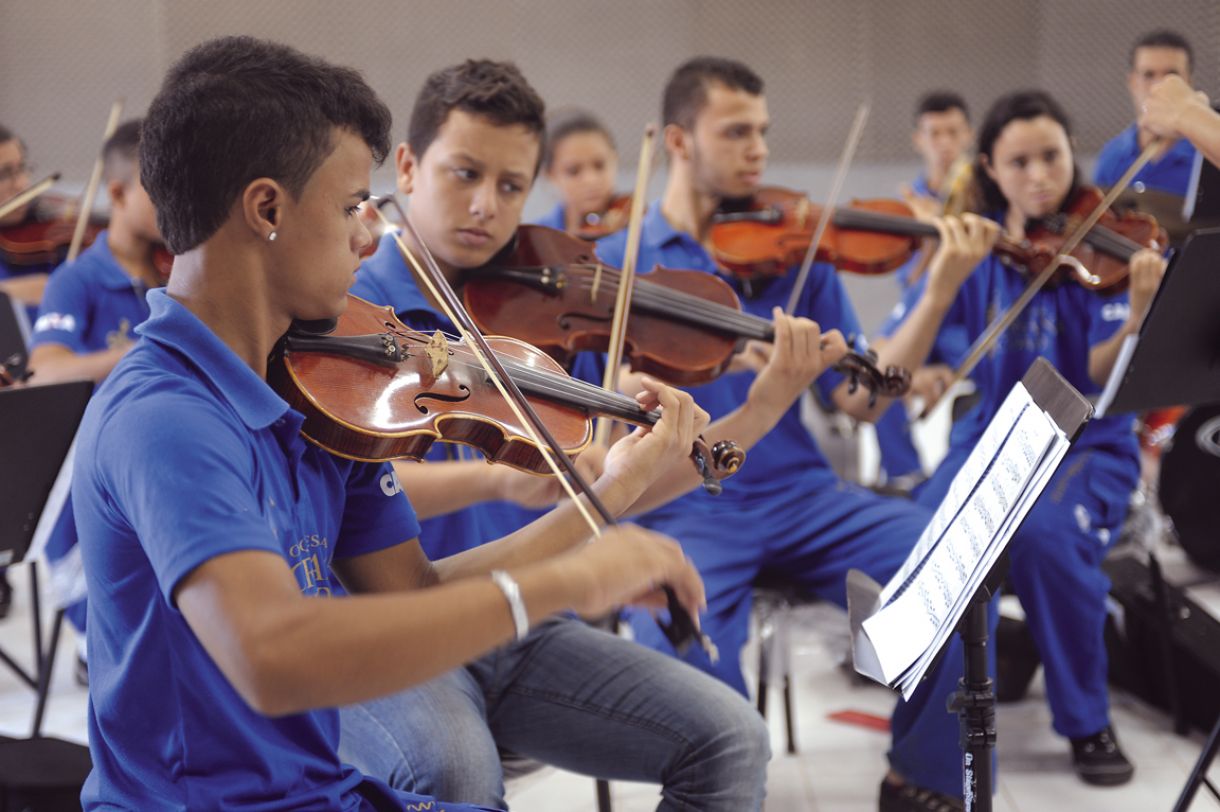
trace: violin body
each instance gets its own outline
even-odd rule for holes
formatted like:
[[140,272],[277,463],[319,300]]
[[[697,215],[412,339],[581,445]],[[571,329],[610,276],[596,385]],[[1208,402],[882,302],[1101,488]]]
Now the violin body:
[[[804,260],[823,209],[798,192],[776,187],[765,187],[746,201],[729,201],[713,219],[709,237],[713,255],[718,262],[738,277],[749,279],[780,276]],[[852,211],[913,218],[912,210],[902,201],[878,199],[874,200],[854,200],[847,206],[836,210],[819,242],[816,255],[818,261],[833,263],[838,269],[861,274],[880,274],[894,270],[907,261],[919,246],[919,239],[913,236],[858,228],[851,215]]]
[[[590,245],[557,230],[523,224],[510,251],[497,257],[489,268],[469,274],[463,287],[464,305],[484,333],[511,335],[543,350],[566,365],[578,352],[608,350],[619,271],[598,261]],[[716,276],[698,271],[669,270],[659,267],[637,278],[623,354],[634,369],[678,385],[696,385],[711,381],[726,370],[741,338],[730,330],[718,331],[692,326],[663,304],[655,307],[640,306],[653,285],[697,297],[701,301],[740,310],[739,300],[730,286]]]
[[[1131,210],[1116,214],[1112,208],[1106,212],[1070,255],[1075,263],[1061,265],[1049,283],[1053,285],[1072,281],[1092,290],[1110,293],[1121,291],[1127,287],[1130,259],[1135,252],[1145,248],[1161,251],[1168,245],[1166,231],[1148,214]],[[1095,187],[1081,186],[1061,212],[1031,223],[1023,241],[1000,240],[995,250],[1006,264],[1013,265],[1035,276],[1044,270],[1072,233],[1103,200],[1104,194]]]
[[[17,267],[56,265],[65,260],[75,228],[75,210],[76,201],[56,195],[44,194],[31,205],[30,212],[21,222],[12,225],[0,227],[0,255],[6,264]],[[105,220],[93,215],[87,225],[82,246],[88,246],[105,227]]]
[[[334,344],[334,349],[311,349],[308,338],[297,348],[287,339],[272,357],[268,373],[269,382],[291,406],[305,416],[302,433],[314,443],[339,456],[364,461],[383,461],[402,458],[422,460],[435,440],[471,445],[491,460],[534,473],[550,472],[547,464],[494,386],[489,382],[469,347],[455,340],[431,354],[426,348],[433,339],[400,323],[390,307],[379,307],[349,294],[347,309],[318,347]],[[539,397],[529,400],[566,453],[578,453],[592,440],[592,429],[589,413]],[[502,359],[567,378],[562,368],[543,352],[514,339],[492,337],[487,340]],[[376,360],[362,350],[348,352],[332,340],[360,336],[375,348],[389,339],[402,349],[401,358]],[[446,363],[438,375],[435,354],[443,354]]]
[[575,235],[581,239],[589,241],[595,241],[618,231],[627,226],[632,199],[631,195],[622,194],[613,196],[602,211],[586,213],[582,218]]

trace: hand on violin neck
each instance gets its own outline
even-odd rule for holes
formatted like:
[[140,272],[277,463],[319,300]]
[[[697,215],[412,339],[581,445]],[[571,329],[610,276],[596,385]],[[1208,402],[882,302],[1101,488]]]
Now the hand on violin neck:
[[1152,86],[1142,104],[1138,121],[1138,125],[1142,132],[1167,139],[1167,148],[1171,142],[1184,136],[1183,120],[1195,111],[1210,111],[1210,104],[1206,93],[1194,90],[1180,75],[1170,74]]
[[908,405],[919,404],[919,412],[928,412],[935,406],[948,389],[954,377],[954,370],[946,364],[934,364],[917,368],[912,375],[910,390],[905,398]]
[[823,334],[817,323],[805,318],[787,316],[777,307],[773,312],[775,337],[769,348],[769,357],[759,372],[747,395],[747,403],[769,419],[777,421],[818,376],[827,368],[838,362],[847,352],[846,343],[841,333],[835,329]]
[[1167,265],[1165,258],[1153,249],[1142,249],[1134,254],[1129,263],[1129,284],[1128,293],[1130,311],[1124,328],[1130,335],[1138,332],[1139,328],[1164,275]]
[[999,226],[995,222],[972,213],[966,213],[959,218],[952,216],[937,218],[933,221],[940,235],[939,244],[928,269],[928,283],[925,295],[935,303],[946,307],[952,302],[961,286],[974,269],[990,252],[1000,235]]
[[595,617],[629,604],[655,609],[666,608],[667,602],[661,587],[669,585],[697,625],[699,613],[706,609],[704,586],[698,573],[675,540],[630,524],[607,529],[591,543],[555,559],[554,565],[562,569],[561,582],[580,586],[574,592],[580,598],[570,607],[580,615]]
[[635,397],[643,409],[661,411],[661,419],[651,429],[637,428],[613,444],[606,455],[602,480],[597,483],[599,487],[615,487],[614,500],[626,497],[626,504],[617,505],[619,514],[635,503],[644,492],[675,466],[681,466],[683,470],[692,470],[689,458],[694,441],[708,425],[709,417],[687,392],[667,386],[647,376],[641,376],[638,381],[643,388]]

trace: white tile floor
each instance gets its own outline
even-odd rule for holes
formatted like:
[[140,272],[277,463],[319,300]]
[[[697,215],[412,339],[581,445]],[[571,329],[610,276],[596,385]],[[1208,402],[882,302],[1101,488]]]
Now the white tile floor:
[[[836,664],[842,649],[843,617],[831,607],[801,609],[794,630],[793,668],[796,678],[798,756],[785,755],[778,691],[771,696],[773,758],[768,776],[768,811],[852,812],[876,809],[876,788],[883,771],[888,735],[830,721],[827,714],[847,709],[886,716],[893,704],[893,695],[880,687],[855,685]],[[1025,701],[1000,707],[998,718],[1000,775],[996,812],[1045,812],[1049,810],[1079,810],[1086,812],[1152,812],[1170,809],[1202,746],[1202,736],[1176,737],[1166,715],[1123,693],[1113,694],[1113,719],[1126,750],[1138,767],[1133,783],[1117,789],[1089,789],[1071,773],[1067,744],[1052,733],[1039,679]],[[512,809],[542,812],[578,812],[595,810],[592,780],[549,769],[516,781],[509,789]],[[72,681],[72,641],[66,639],[60,650],[44,733],[84,742],[86,693]],[[23,663],[31,662],[31,637],[25,567],[11,573],[19,591],[14,613],[0,624],[0,646]],[[27,735],[33,711],[34,696],[0,665],[0,733]],[[654,808],[658,798],[655,786],[614,783],[614,812],[637,812]],[[1220,607],[1220,587],[1209,585],[1191,593],[1215,611]],[[1197,812],[1220,809],[1204,790],[1191,808]],[[1169,568],[1171,577],[1185,572],[1181,565]]]

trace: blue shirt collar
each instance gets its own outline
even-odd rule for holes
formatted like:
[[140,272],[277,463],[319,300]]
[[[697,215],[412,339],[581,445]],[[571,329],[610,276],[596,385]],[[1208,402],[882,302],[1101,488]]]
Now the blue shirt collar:
[[[664,216],[661,210],[661,201],[658,200],[649,205],[642,224],[641,244],[646,248],[655,250],[660,249],[676,241],[681,241],[690,237],[674,228]],[[646,271],[652,269],[640,269]]]
[[426,313],[436,317],[442,316],[428,301],[416,285],[413,274],[403,258],[392,235],[387,234],[382,237],[376,251],[362,266],[361,273],[367,273],[384,291],[389,301],[375,304],[392,304],[399,317],[414,313]]
[[135,288],[143,288],[142,284],[133,279],[120,264],[114,256],[108,245],[108,230],[104,230],[97,234],[94,240],[86,251],[97,259],[96,282],[105,288],[112,290],[129,290]]
[[151,316],[135,330],[146,339],[177,352],[206,379],[210,382],[221,398],[228,402],[244,423],[252,430],[264,430],[291,410],[288,404],[189,309],[169,296],[164,289],[155,289],[146,294]]

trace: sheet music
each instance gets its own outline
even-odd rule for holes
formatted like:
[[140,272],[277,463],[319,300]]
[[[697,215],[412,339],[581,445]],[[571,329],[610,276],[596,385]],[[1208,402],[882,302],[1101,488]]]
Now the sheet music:
[[1068,448],[1068,439],[1034,401],[1020,382],[1005,401],[954,480],[947,495],[900,570],[879,595],[880,608],[863,622],[862,629],[881,669],[878,680],[900,688],[908,699],[963,611],[1002,552],[1005,544],[1036,500]]

